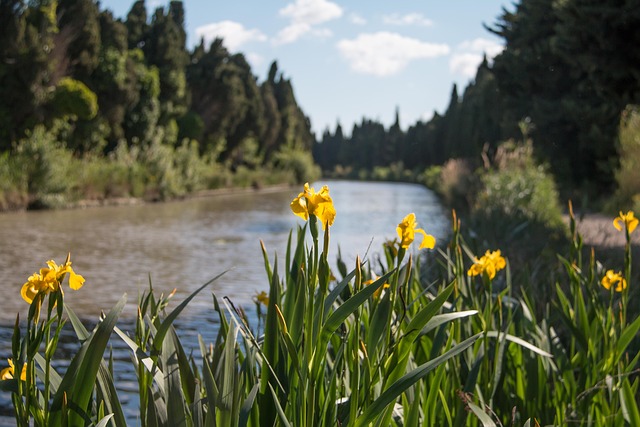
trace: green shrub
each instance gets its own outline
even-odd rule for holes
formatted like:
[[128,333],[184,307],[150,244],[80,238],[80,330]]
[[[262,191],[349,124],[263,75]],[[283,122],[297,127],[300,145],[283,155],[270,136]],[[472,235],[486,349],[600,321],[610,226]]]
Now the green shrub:
[[470,236],[482,236],[482,241],[476,238],[469,240],[480,246],[485,245],[500,246],[510,254],[511,263],[517,275],[524,277],[530,272],[539,272],[547,277],[553,273],[542,266],[554,263],[556,250],[566,244],[567,232],[562,220],[562,211],[559,204],[555,182],[545,166],[536,164],[530,142],[518,144],[510,141],[499,146],[491,166],[476,173],[477,186],[475,191],[470,192],[471,208],[469,219]]
[[290,182],[296,184],[315,181],[320,178],[321,172],[320,168],[315,164],[311,153],[297,149],[283,147],[282,149],[275,153],[273,160],[273,167],[275,170],[288,171],[293,171],[294,182]]
[[89,120],[95,117],[98,111],[97,95],[93,92],[83,83],[77,80],[67,77],[60,79],[54,92],[51,104],[54,111],[61,116],[68,115],[72,115],[84,120]]
[[0,155],[0,211],[10,210],[25,209],[28,203],[28,195],[26,185],[26,176],[20,163],[16,161],[16,156],[6,152]]
[[631,207],[637,211],[640,209],[640,106],[629,106],[623,114],[619,131],[619,149],[620,165],[615,175],[618,188],[615,194],[614,201],[616,207],[621,206],[626,206]]
[[421,175],[418,180],[427,187],[437,192],[439,191],[440,177],[442,173],[442,166],[438,165],[434,165],[426,169]]
[[554,179],[545,166],[534,164],[531,143],[519,145],[508,141],[499,148],[494,161],[495,167],[486,171],[481,174],[482,189],[479,193],[474,205],[474,212],[490,216],[495,215],[536,222],[551,227],[558,227],[562,224],[561,210],[558,200],[558,193]]
[[469,161],[464,159],[449,159],[440,170],[439,184],[436,187],[437,191],[443,198],[447,206],[462,210],[467,210],[471,204],[470,199],[477,186],[472,167]]
[[31,131],[27,132],[27,137],[19,141],[16,150],[16,162],[22,167],[26,182],[26,188],[29,195],[31,206],[40,208],[61,207],[67,204],[72,184],[70,177],[72,171],[79,166],[78,160],[74,159],[71,152],[65,149],[61,143],[57,141],[57,134],[55,130],[49,129],[42,125],[38,125]]

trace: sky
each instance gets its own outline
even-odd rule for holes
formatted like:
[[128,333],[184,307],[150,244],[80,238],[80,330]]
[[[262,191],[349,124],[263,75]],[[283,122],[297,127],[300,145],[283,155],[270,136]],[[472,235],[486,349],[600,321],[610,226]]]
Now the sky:
[[[334,133],[338,121],[348,136],[355,123],[361,123],[364,118],[379,121],[387,127],[393,123],[398,109],[401,128],[405,130],[419,120],[428,121],[434,112],[443,113],[449,102],[453,84],[457,83],[459,95],[473,79],[484,54],[491,59],[503,49],[502,40],[486,30],[483,24],[494,25],[504,9],[513,10],[513,2],[500,0],[368,0],[238,0],[234,1],[184,0],[188,49],[196,46],[203,37],[207,45],[217,37],[221,37],[229,52],[244,54],[259,82],[265,81],[271,62],[277,61],[279,70],[284,77],[291,80],[298,103],[309,119],[318,139],[327,128]],[[116,17],[125,18],[134,0],[101,0],[101,9],[110,9]],[[150,16],[157,7],[167,7],[168,1],[146,0]]]

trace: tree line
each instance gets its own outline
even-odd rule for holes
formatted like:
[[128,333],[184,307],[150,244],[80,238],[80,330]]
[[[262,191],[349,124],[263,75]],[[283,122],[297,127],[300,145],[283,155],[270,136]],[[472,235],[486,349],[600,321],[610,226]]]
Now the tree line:
[[309,120],[297,103],[291,81],[283,76],[274,61],[265,80],[260,83],[243,55],[229,53],[219,38],[207,46],[203,40],[191,50],[186,47],[185,12],[182,1],[171,1],[167,7],[158,7],[149,17],[144,0],[135,1],[125,18],[115,18],[110,10],[101,10],[99,2],[92,0],[0,0],[0,153],[14,151],[18,141],[39,125],[58,130],[64,122],[63,144],[77,155],[93,154],[107,155],[123,144],[132,147],[145,147],[155,139],[165,144],[177,145],[186,140],[197,142],[201,155],[209,155],[233,169],[240,166],[257,167],[273,160],[278,152],[310,151],[314,140]]
[[430,120],[417,122],[404,131],[400,130],[398,114],[395,123],[387,129],[380,123],[366,119],[354,125],[349,137],[338,123],[334,131],[327,129],[314,146],[314,157],[324,171],[333,171],[339,164],[343,169],[366,170],[400,161],[405,168],[419,170],[434,165],[441,165],[451,158],[479,158],[485,152],[494,150],[500,142],[511,139],[523,139],[523,130],[533,141],[537,158],[548,164],[561,186],[587,188],[600,193],[611,190],[619,160],[616,148],[620,117],[626,106],[640,103],[640,53],[635,47],[640,41],[640,8],[635,0],[568,0],[561,2],[550,0],[520,0],[511,11],[503,10],[496,23],[485,28],[504,39],[505,49],[490,63],[485,59],[478,68],[476,75],[460,95],[454,84],[448,108],[441,114],[435,113]]

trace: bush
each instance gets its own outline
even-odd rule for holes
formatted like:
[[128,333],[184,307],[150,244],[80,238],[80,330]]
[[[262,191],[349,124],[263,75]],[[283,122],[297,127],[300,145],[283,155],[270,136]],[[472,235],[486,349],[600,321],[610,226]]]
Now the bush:
[[475,190],[475,179],[470,161],[463,159],[450,159],[445,163],[440,172],[439,182],[435,190],[443,197],[445,204],[456,209],[466,210],[471,206],[471,202],[470,198]]
[[472,195],[470,218],[472,234],[483,236],[485,243],[501,246],[511,254],[511,260],[515,271],[538,268],[531,265],[531,260],[542,260],[546,263],[545,253],[553,258],[557,247],[565,243],[566,229],[563,224],[558,192],[553,178],[544,165],[540,165],[535,163],[531,142],[519,143],[509,141],[499,147],[489,167],[476,173],[479,188]]
[[619,149],[620,165],[618,170],[615,175],[618,188],[613,199],[613,203],[616,207],[621,206],[626,206],[631,207],[637,211],[640,210],[640,106],[629,106],[623,113],[619,131]]
[[293,171],[294,182],[290,182],[293,184],[316,181],[321,175],[320,167],[315,164],[311,153],[305,151],[283,147],[282,149],[275,153],[273,160],[273,168],[276,170]]
[[28,206],[28,196],[26,184],[26,177],[20,163],[16,161],[16,157],[8,152],[0,155],[0,211],[24,209]]
[[500,147],[496,160],[497,168],[488,170],[481,175],[482,188],[475,203],[474,211],[488,216],[493,215],[504,216],[521,220],[537,222],[550,227],[557,227],[562,223],[561,211],[558,200],[558,192],[553,178],[544,165],[536,165],[532,159],[532,152],[530,144],[518,146],[510,142]]
[[29,206],[37,208],[44,208],[61,207],[67,204],[71,188],[70,174],[78,165],[78,161],[72,157],[72,153],[64,148],[61,143],[57,141],[57,132],[39,124],[33,130],[28,132],[26,138],[19,141],[16,151],[16,163],[22,166],[30,201]]
[[85,84],[77,80],[66,77],[60,80],[54,92],[51,104],[54,111],[62,116],[67,115],[72,115],[84,120],[89,120],[95,117],[98,111],[98,103],[96,94],[89,89]]

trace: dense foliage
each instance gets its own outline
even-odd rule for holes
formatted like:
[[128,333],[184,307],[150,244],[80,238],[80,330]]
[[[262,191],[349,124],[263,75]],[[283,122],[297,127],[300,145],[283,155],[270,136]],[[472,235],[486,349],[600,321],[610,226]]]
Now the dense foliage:
[[[240,170],[281,169],[292,163],[304,163],[306,170],[293,172],[297,180],[315,179],[310,151],[313,141],[309,120],[298,106],[290,79],[285,79],[274,61],[265,81],[259,84],[243,54],[230,54],[219,39],[207,46],[202,42],[192,50],[187,49],[183,2],[171,1],[167,7],[159,7],[149,17],[143,0],[135,2],[125,19],[117,19],[93,0],[0,0],[0,153],[5,153],[0,165],[0,175],[15,175],[11,168],[20,152],[21,141],[51,132],[58,148],[77,158],[100,158],[105,161],[124,146],[133,152],[150,151],[152,146],[160,144],[158,150],[170,152],[184,145],[195,146],[198,155],[233,172]],[[20,205],[20,200],[33,197],[33,193],[17,196],[4,193],[2,198],[13,198],[13,205]],[[23,183],[14,181],[4,186],[20,187]]]
[[639,43],[640,10],[634,0],[613,0],[597,2],[589,0],[522,0],[513,5],[514,11],[504,10],[497,22],[488,29],[504,39],[505,48],[490,65],[486,59],[479,67],[475,77],[460,96],[457,86],[453,87],[449,106],[443,114],[435,113],[431,120],[412,124],[405,133],[399,130],[399,119],[388,129],[378,122],[366,119],[354,126],[350,136],[346,136],[339,124],[333,133],[328,129],[314,147],[315,158],[325,171],[338,174],[357,176],[361,168],[370,171],[378,165],[400,162],[409,170],[420,170],[433,165],[443,165],[449,158],[478,158],[484,150],[493,151],[501,141],[521,137],[519,123],[527,123],[537,157],[548,164],[563,189],[573,188],[599,195],[612,189],[618,161],[616,149],[618,125],[626,105],[640,103],[640,56],[634,47]]

